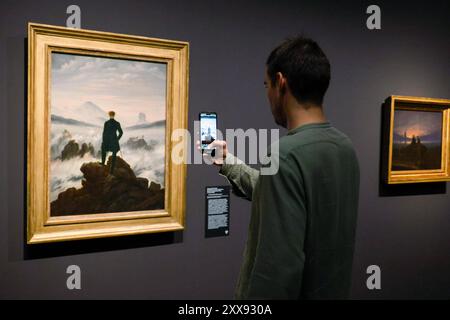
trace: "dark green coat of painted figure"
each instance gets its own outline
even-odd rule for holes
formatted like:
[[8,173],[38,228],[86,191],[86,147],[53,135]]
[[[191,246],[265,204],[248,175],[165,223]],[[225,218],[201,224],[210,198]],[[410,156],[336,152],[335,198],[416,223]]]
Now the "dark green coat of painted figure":
[[[123,132],[120,123],[114,119],[109,119],[111,120],[106,121],[104,125],[102,141],[102,151],[107,152],[109,151],[115,153],[119,151],[120,149],[119,141],[123,134]],[[119,132],[119,135],[116,133]]]

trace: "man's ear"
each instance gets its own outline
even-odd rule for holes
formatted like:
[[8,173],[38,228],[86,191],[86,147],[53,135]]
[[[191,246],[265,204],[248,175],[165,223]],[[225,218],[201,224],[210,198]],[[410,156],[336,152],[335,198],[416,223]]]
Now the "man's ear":
[[286,91],[286,79],[281,72],[277,72],[276,77],[276,83],[280,90],[280,92],[284,94]]

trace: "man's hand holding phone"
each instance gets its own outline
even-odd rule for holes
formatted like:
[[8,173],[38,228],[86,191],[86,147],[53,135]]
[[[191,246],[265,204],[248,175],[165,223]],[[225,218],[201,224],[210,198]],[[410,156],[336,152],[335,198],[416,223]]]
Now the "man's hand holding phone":
[[[214,141],[208,145],[206,149],[203,150],[206,152],[202,152],[201,145],[200,141],[197,141],[197,149],[202,153],[206,163],[211,164],[217,165],[218,166],[222,166],[227,155],[228,154],[227,145],[226,141],[218,140]],[[207,150],[215,150],[214,154],[211,152],[207,152]]]

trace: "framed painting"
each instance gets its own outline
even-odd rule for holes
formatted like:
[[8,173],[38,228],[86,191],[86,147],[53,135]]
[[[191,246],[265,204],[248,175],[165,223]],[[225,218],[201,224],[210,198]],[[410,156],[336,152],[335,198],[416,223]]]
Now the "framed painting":
[[170,133],[174,130],[187,128],[189,43],[185,42],[67,28],[30,23],[28,27],[28,125],[27,158],[27,231],[29,244],[180,230],[184,227],[186,169],[184,164],[172,163],[171,158],[172,143]]
[[383,156],[383,173],[385,181],[389,184],[430,182],[450,181],[450,100],[399,96],[392,96],[384,103]]

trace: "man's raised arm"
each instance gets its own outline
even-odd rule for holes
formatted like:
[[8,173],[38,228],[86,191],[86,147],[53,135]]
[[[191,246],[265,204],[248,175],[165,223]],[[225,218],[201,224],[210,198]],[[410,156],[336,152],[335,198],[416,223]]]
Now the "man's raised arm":
[[[253,169],[227,151],[227,145],[225,141],[216,140],[207,146],[210,149],[216,149],[216,154],[214,158],[214,164],[221,167],[220,174],[226,177],[231,184],[234,192],[236,195],[247,199],[252,200],[253,191],[260,174],[259,170]],[[205,153],[204,156],[208,156]]]

